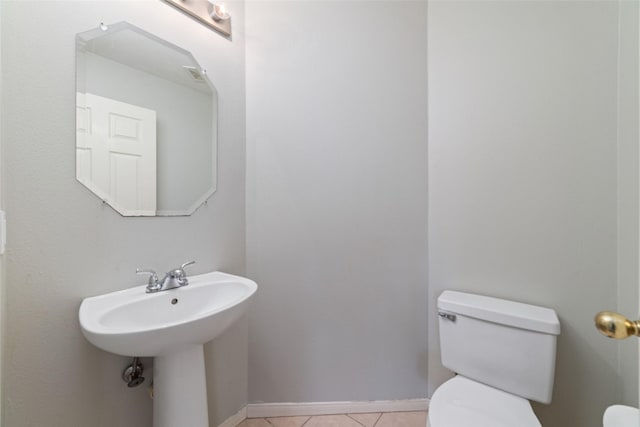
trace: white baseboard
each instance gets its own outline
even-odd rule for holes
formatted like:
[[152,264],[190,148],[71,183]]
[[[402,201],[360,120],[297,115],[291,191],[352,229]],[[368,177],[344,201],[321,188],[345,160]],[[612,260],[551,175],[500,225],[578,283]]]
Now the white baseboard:
[[359,413],[394,412],[413,411],[428,411],[429,399],[423,399],[394,400],[382,401],[352,401],[330,402],[274,403],[253,403],[247,405],[246,418],[252,418],[278,417],[291,416],[305,416],[338,414]]
[[222,423],[217,427],[235,427],[238,425],[247,418],[247,406],[246,406],[241,409],[235,414],[226,419],[223,423]]

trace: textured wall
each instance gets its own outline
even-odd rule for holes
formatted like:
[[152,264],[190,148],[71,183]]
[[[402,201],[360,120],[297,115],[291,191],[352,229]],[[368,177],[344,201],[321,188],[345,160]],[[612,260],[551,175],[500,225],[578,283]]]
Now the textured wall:
[[[245,209],[244,179],[245,161],[243,3],[229,3],[233,17],[234,41],[228,41],[160,1],[126,2],[2,2],[3,124],[5,198],[8,215],[10,244],[5,267],[7,300],[3,427],[138,427],[151,425],[151,402],[144,387],[128,390],[119,375],[130,360],[94,349],[81,335],[76,314],[82,298],[146,283],[144,278],[135,275],[135,267],[153,267],[163,271],[190,259],[198,262],[190,272],[199,273],[218,269],[241,275],[244,271]],[[75,180],[75,156],[75,48],[74,35],[100,24],[125,20],[191,51],[206,69],[220,92],[218,192],[191,217],[161,218],[122,218]],[[207,348],[212,426],[245,405],[247,393],[247,323],[243,321]]]
[[[554,399],[550,406],[535,405],[544,426],[600,426],[604,409],[619,398],[617,346],[597,333],[592,323],[595,312],[617,307],[617,74],[618,2],[502,2],[442,2],[429,3],[429,308],[434,310],[438,296],[444,288],[475,292],[553,307],[557,311],[563,328],[559,341]],[[440,366],[437,322],[429,322],[429,383],[431,391],[450,374]]]
[[367,400],[426,397],[427,292],[426,287],[427,144],[426,139],[426,2],[252,2],[247,4],[247,273],[262,285],[251,315],[250,342],[250,400],[272,402]]

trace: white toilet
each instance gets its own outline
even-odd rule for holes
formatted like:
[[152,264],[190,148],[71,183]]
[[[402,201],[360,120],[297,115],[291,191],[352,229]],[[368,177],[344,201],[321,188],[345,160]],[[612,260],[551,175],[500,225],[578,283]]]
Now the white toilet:
[[430,400],[427,423],[427,427],[541,427],[540,423],[533,411],[529,399],[547,404],[551,402],[554,378],[557,336],[561,332],[557,314],[551,309],[494,298],[445,290],[438,299],[439,326],[442,364],[458,375],[444,383],[437,389]]

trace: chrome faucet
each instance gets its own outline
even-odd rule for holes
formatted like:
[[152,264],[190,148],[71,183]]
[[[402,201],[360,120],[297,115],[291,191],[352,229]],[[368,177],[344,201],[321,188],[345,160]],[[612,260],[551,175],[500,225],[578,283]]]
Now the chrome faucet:
[[184,268],[195,263],[195,261],[193,261],[182,264],[180,268],[174,269],[167,272],[162,280],[159,280],[157,274],[154,270],[145,270],[137,269],[136,274],[150,274],[146,290],[147,293],[151,293],[163,291],[185,286],[189,284],[187,276],[184,270]]

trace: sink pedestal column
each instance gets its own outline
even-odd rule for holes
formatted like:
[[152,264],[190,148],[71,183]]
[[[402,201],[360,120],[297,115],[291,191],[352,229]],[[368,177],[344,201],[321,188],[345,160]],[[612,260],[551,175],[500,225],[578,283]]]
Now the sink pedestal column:
[[153,419],[153,427],[209,427],[204,356],[204,350],[203,345],[191,345],[172,353],[154,358],[153,378],[154,386]]

